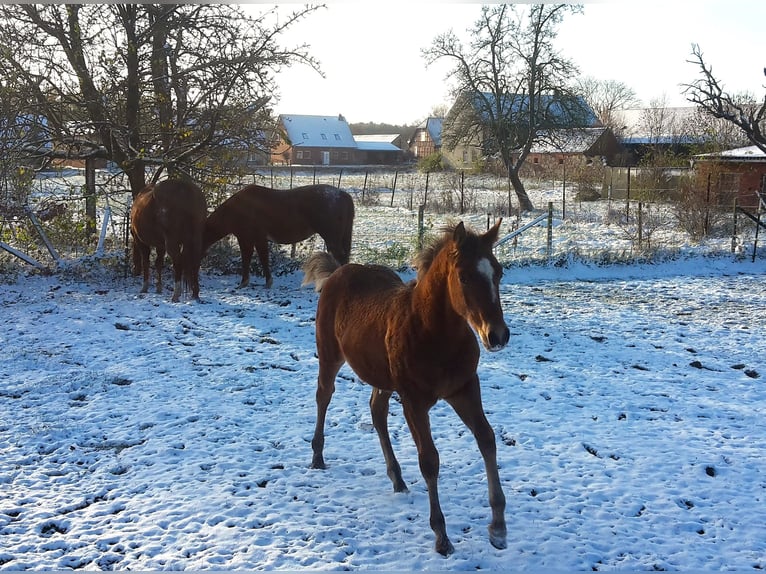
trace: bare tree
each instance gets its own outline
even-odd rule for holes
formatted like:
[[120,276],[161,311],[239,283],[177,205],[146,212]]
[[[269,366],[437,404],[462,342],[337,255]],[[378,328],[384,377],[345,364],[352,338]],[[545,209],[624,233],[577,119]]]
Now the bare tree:
[[154,165],[156,178],[165,170],[184,171],[249,140],[270,116],[269,103],[276,91],[275,76],[283,67],[302,62],[319,71],[318,64],[309,54],[307,45],[284,49],[279,44],[280,33],[318,8],[307,6],[294,12],[281,22],[273,18],[273,10],[251,18],[234,5],[218,4],[17,4],[0,6],[0,77],[14,77],[28,97],[30,111],[45,117],[56,144],[111,160],[125,172],[135,195],[146,183],[146,166]]
[[689,84],[684,84],[684,91],[689,101],[698,105],[713,117],[725,120],[735,125],[743,131],[749,141],[766,153],[766,135],[764,131],[764,120],[766,120],[766,94],[760,102],[731,94],[724,89],[718,78],[714,76],[712,67],[705,62],[701,49],[697,44],[692,44],[692,51],[693,59],[688,61],[699,66],[701,77]]
[[502,4],[482,7],[481,15],[470,31],[471,39],[469,46],[464,46],[452,30],[437,36],[423,55],[429,65],[444,58],[455,64],[448,78],[452,80],[455,102],[445,120],[442,145],[454,150],[460,143],[478,143],[484,156],[498,156],[506,169],[522,210],[534,209],[518,173],[532,146],[540,137],[541,132],[563,125],[571,126],[573,116],[583,111],[574,94],[566,88],[567,79],[576,73],[576,66],[554,49],[553,42],[557,35],[557,28],[566,13],[581,10],[579,6],[564,4],[537,4],[520,11],[513,5]]
[[618,110],[641,107],[641,102],[634,90],[625,84],[616,80],[600,80],[590,76],[578,79],[575,83],[574,89],[583,96],[586,101],[596,114],[600,122],[605,126],[611,128],[613,132],[618,133],[621,127],[619,117],[614,113]]

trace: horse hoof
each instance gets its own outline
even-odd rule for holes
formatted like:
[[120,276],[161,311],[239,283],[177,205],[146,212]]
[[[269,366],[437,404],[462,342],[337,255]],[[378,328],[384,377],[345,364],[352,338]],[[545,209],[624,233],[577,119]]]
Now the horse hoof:
[[454,547],[449,539],[445,537],[442,541],[437,541],[436,546],[436,551],[441,555],[446,557],[454,553]]
[[492,546],[498,549],[503,550],[507,548],[507,536],[505,528],[501,531],[496,531],[491,527],[489,527],[489,539]]

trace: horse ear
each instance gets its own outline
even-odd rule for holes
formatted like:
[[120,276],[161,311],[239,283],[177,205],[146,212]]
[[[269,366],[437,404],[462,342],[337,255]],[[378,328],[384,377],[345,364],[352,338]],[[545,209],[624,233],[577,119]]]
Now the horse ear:
[[453,234],[453,238],[457,245],[461,246],[465,239],[467,234],[465,228],[463,221],[460,221],[454,229]]
[[501,216],[496,222],[483,236],[484,240],[491,246],[492,246],[497,242],[499,234],[499,227],[502,222],[503,218]]

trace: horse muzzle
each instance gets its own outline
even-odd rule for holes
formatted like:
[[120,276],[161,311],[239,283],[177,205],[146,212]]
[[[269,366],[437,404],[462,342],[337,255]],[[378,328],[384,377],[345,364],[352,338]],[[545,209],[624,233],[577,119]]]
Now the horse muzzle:
[[482,341],[485,347],[488,351],[495,352],[500,350],[506,346],[510,338],[510,332],[507,325],[503,324],[501,327],[488,329],[482,337]]

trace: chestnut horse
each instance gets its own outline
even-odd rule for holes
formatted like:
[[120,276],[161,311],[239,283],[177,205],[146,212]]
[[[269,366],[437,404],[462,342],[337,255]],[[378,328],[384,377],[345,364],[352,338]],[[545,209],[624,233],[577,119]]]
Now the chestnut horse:
[[234,234],[240,247],[242,263],[240,289],[249,284],[251,262],[254,248],[258,254],[266,282],[266,287],[270,288],[273,282],[269,262],[268,240],[281,244],[293,244],[304,240],[316,233],[322,237],[330,253],[341,263],[347,263],[350,257],[354,207],[352,196],[339,188],[324,184],[309,185],[288,190],[277,190],[253,184],[245,187],[236,192],[208,216],[205,227],[203,251],[227,235]]
[[162,270],[166,252],[171,256],[174,272],[174,288],[172,302],[179,301],[183,284],[191,289],[193,298],[199,299],[199,272],[202,255],[202,239],[207,211],[204,194],[200,188],[192,182],[171,179],[147,186],[135,197],[131,210],[131,232],[134,242],[134,249],[139,253],[143,278],[142,294],[149,289],[149,261],[151,248],[156,248],[155,268],[157,293],[162,293]]
[[373,425],[379,437],[389,476],[397,493],[407,491],[389,436],[387,422],[390,396],[398,392],[406,420],[417,447],[420,469],[427,486],[430,505],[430,524],[436,536],[435,549],[448,556],[454,549],[448,537],[438,495],[439,456],[430,431],[429,410],[440,399],[447,401],[474,435],[485,464],[492,518],[489,528],[489,541],[497,548],[506,548],[505,499],[498,473],[494,432],[484,415],[477,372],[480,351],[475,332],[488,351],[499,351],[509,342],[509,330],[504,320],[499,295],[499,285],[502,269],[491,251],[501,225],[499,221],[483,235],[467,231],[462,222],[446,232],[443,238],[417,256],[417,280],[406,285],[393,270],[381,266],[349,264],[340,267],[326,252],[312,255],[304,266],[304,284],[314,283],[321,292],[316,313],[316,341],[319,364],[317,393],[317,420],[312,442],[313,453],[312,468],[326,468],[323,454],[325,417],[335,386],[335,377],[346,361],[360,379],[373,387],[370,403]]

